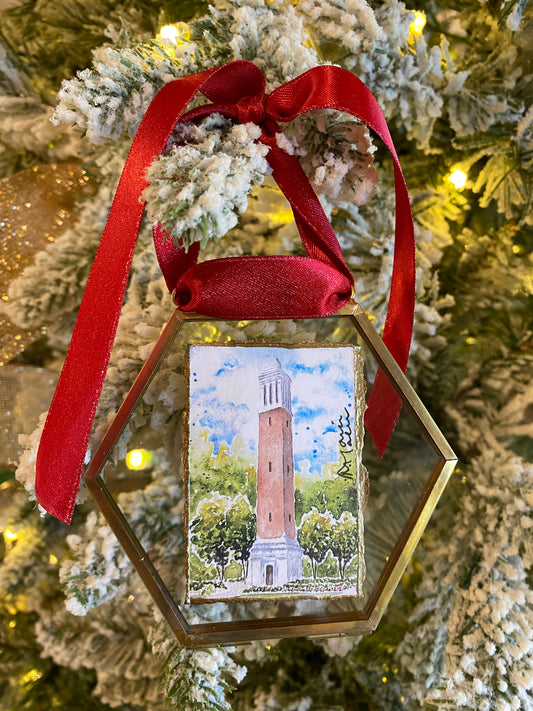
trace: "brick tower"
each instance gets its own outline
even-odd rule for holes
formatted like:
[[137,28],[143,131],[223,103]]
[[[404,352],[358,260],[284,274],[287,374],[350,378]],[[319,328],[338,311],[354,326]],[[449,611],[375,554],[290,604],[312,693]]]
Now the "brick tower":
[[251,586],[281,586],[288,582],[302,577],[302,551],[296,539],[294,500],[295,491],[292,432],[291,379],[282,368],[278,359],[274,359],[259,376],[260,397],[257,482],[257,537],[252,547],[249,560],[247,584]]

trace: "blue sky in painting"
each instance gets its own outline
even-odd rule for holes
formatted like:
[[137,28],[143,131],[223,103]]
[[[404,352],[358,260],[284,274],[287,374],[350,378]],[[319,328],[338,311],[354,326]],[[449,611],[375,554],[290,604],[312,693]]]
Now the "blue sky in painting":
[[350,346],[329,348],[316,347],[302,348],[219,346],[192,346],[190,350],[190,430],[209,428],[216,453],[221,442],[231,443],[236,435],[240,434],[249,448],[257,452],[259,400],[260,392],[258,376],[276,357],[290,377],[293,415],[293,448],[296,469],[320,473],[324,464],[337,461],[339,433],[336,424],[345,407],[349,410],[353,429],[354,395],[354,352]]

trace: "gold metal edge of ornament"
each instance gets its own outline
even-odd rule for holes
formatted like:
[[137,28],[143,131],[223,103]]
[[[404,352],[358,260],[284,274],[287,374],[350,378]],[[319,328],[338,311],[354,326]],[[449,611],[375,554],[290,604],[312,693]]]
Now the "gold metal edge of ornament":
[[175,310],[100,443],[84,474],[85,483],[106,519],[178,640],[183,645],[194,648],[247,643],[252,641],[304,636],[318,637],[360,635],[373,631],[381,619],[436,505],[457,463],[457,458],[447,441],[370,322],[361,306],[352,300],[331,317],[350,317],[356,330],[370,350],[425,436],[441,458],[431,472],[370,596],[363,610],[322,614],[310,614],[286,617],[189,624],[116,503],[100,472],[126,424],[129,415],[149,385],[159,362],[165,354],[185,322],[214,320],[207,316]]

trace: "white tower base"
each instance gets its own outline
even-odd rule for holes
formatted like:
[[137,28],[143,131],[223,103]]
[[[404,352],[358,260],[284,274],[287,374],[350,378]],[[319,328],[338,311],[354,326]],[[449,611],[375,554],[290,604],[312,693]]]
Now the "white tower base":
[[291,581],[303,578],[303,555],[302,550],[297,541],[284,534],[280,538],[268,539],[256,539],[251,549],[248,567],[247,586],[276,587],[282,586]]

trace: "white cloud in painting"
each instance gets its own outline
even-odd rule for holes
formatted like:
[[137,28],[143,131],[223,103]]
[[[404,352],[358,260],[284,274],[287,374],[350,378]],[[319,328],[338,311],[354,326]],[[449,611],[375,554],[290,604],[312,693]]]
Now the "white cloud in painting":
[[293,418],[293,446],[295,463],[305,460],[309,461],[310,470],[320,473],[324,464],[337,461],[339,433],[337,426],[339,416],[344,414],[344,407],[349,411],[353,429],[354,389],[353,349],[349,346],[327,348],[317,347],[300,348],[225,346],[195,346],[190,348],[190,384],[191,402],[190,417],[191,435],[196,427],[210,429],[216,453],[221,442],[231,443],[236,434],[240,434],[249,448],[257,452],[259,397],[259,375],[275,356],[292,379],[291,387]]

